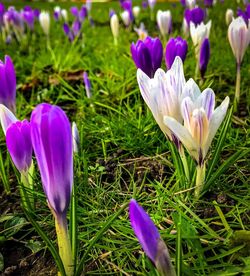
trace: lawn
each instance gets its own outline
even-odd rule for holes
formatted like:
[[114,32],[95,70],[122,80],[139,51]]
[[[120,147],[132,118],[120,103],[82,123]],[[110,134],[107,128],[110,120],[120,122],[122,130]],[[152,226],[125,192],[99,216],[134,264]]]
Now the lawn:
[[[236,69],[235,60],[227,36],[228,27],[225,22],[225,13],[228,8],[244,7],[234,1],[225,0],[224,4],[220,3],[209,9],[206,21],[212,20],[210,39],[211,55],[204,81],[195,77],[195,51],[191,38],[187,37],[188,51],[184,66],[185,79],[194,78],[202,91],[209,86],[216,93],[216,107],[220,104],[227,95],[231,98],[227,114],[212,143],[206,159],[207,175],[201,195],[197,198],[194,194],[195,172],[195,162],[185,150],[192,178],[185,181],[178,165],[180,161],[176,150],[160,129],[141,95],[136,78],[136,68],[130,53],[130,45],[139,39],[133,27],[125,28],[121,21],[118,42],[115,46],[110,28],[109,12],[112,7],[119,15],[121,9],[118,1],[106,3],[93,3],[91,13],[93,25],[86,19],[79,35],[72,44],[63,33],[62,22],[56,22],[53,18],[53,7],[59,3],[46,3],[18,1],[4,1],[5,6],[14,5],[18,11],[27,4],[34,8],[50,10],[51,16],[50,34],[48,40],[36,20],[34,32],[28,31],[20,43],[14,39],[7,45],[0,37],[0,61],[8,54],[14,63],[17,81],[16,117],[21,120],[28,119],[36,105],[44,102],[60,106],[66,113],[70,121],[76,123],[79,133],[79,151],[74,156],[74,194],[68,213],[69,231],[72,238],[72,246],[77,268],[75,275],[140,275],[158,275],[155,267],[142,249],[131,228],[128,212],[129,201],[133,198],[145,209],[154,222],[168,248],[173,265],[178,275],[250,275],[250,167],[249,106],[250,49],[246,51],[241,68],[241,98],[237,111],[232,111],[235,89]],[[56,234],[53,216],[48,208],[37,163],[33,157],[35,167],[32,177],[34,188],[27,193],[32,196],[34,203],[28,213],[21,202],[20,189],[20,173],[15,167],[7,150],[5,136],[1,130],[0,137],[0,188],[1,192],[0,209],[0,270],[6,275],[57,275],[58,265],[51,253],[52,247],[57,249]],[[184,8],[178,3],[157,3],[154,9],[154,16],[158,9],[171,10],[173,21],[173,37],[183,34],[181,30]],[[166,42],[161,38],[155,19],[151,21],[149,9],[142,9],[135,25],[143,21],[150,36],[160,37],[165,49]],[[87,98],[82,73],[87,71],[91,84],[91,96]],[[68,10],[73,4],[62,2],[60,6]],[[133,5],[141,5],[141,1],[133,1]],[[165,59],[161,67],[166,72]],[[69,22],[74,20],[69,12]]]

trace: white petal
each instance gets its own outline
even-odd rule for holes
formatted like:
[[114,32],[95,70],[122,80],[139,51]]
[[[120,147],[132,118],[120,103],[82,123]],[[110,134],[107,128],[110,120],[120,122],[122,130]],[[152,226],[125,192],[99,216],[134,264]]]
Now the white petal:
[[13,123],[17,121],[19,121],[18,120],[12,112],[5,106],[1,104],[0,105],[0,120],[3,131],[6,136],[6,134],[7,128]]
[[198,147],[188,130],[182,125],[174,119],[170,117],[166,116],[164,118],[164,122],[166,125],[181,142],[186,148],[189,152],[191,156],[193,156],[198,162],[199,158],[198,151]]
[[228,108],[229,102],[229,97],[227,96],[224,100],[219,107],[217,107],[212,115],[209,125],[208,137],[204,148],[204,154],[206,155],[209,148],[214,137],[224,118],[226,114]]
[[198,97],[200,96],[201,92],[198,86],[194,80],[193,79],[189,79],[184,86],[182,94],[180,99],[180,103],[185,97],[190,97],[193,102],[195,102]]
[[184,120],[184,124],[186,128],[190,131],[190,125],[191,115],[193,111],[194,107],[194,105],[191,99],[189,98],[191,97],[187,97],[185,98],[184,98],[181,104],[181,110],[182,116]]
[[209,88],[208,88],[204,90],[197,99],[195,103],[195,107],[198,108],[203,107],[204,111],[205,110],[208,120],[210,120],[211,117],[214,110],[215,102],[215,95],[213,90]]

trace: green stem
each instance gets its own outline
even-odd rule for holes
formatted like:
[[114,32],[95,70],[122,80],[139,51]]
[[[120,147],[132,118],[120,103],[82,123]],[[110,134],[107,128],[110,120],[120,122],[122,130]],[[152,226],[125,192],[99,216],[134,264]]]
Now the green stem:
[[184,150],[181,144],[179,151],[180,156],[183,166],[186,178],[189,183],[190,180],[190,174],[187,160]]
[[195,193],[195,197],[198,198],[203,188],[205,179],[205,176],[206,166],[204,162],[202,165],[197,165],[196,170],[196,178]]
[[67,276],[72,276],[74,273],[74,269],[70,240],[68,234],[67,222],[66,215],[64,214],[60,216],[55,214],[54,213],[55,220],[55,224],[57,236],[59,250],[59,254],[63,263],[65,270]]
[[240,63],[237,63],[236,81],[235,95],[234,102],[234,111],[237,111],[239,102],[240,100],[240,88],[241,76],[240,67]]

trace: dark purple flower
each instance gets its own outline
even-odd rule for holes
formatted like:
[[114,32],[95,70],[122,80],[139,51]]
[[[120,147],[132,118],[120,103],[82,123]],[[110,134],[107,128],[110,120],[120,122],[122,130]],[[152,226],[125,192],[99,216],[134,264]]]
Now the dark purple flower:
[[34,16],[38,18],[40,14],[40,10],[39,9],[35,9],[33,10]]
[[16,106],[16,76],[14,66],[10,57],[9,56],[5,56],[5,63],[3,63],[0,59],[0,103],[4,104],[7,107],[14,112],[15,112]]
[[60,107],[44,103],[37,106],[33,111],[31,117],[31,138],[33,147],[42,179],[43,188],[50,206],[56,214],[58,216],[64,216],[70,203],[73,179],[73,149],[71,128],[70,123],[64,111]]
[[30,123],[26,120],[25,120],[21,122],[20,121],[13,123],[8,127],[6,134],[6,141],[7,147],[14,164],[15,164],[16,168],[21,172],[27,172],[30,166],[31,166],[32,158],[32,147],[30,129]]
[[149,216],[144,210],[136,201],[137,200],[131,199],[129,206],[129,216],[131,225],[138,240],[146,254],[156,266],[161,275],[167,275],[171,276],[175,275],[171,262],[168,250],[165,244],[162,240],[158,231],[158,230]]
[[186,7],[186,0],[180,0],[181,5],[184,7]]
[[74,35],[72,31],[67,23],[64,23],[63,26],[64,33],[65,33],[71,43],[74,39]]
[[192,22],[196,25],[200,24],[204,20],[205,16],[205,14],[204,10],[199,7],[195,7],[197,8],[190,9],[186,9],[184,13],[184,18],[185,16],[186,22],[187,22],[189,27],[190,23],[191,22]]
[[31,7],[27,5],[27,6],[24,7],[23,10],[28,12],[32,12],[32,8]]
[[248,26],[248,21],[250,18],[250,5],[249,3],[246,7],[245,11],[244,11],[239,8],[237,10],[237,16],[241,16],[245,21]]
[[148,36],[144,41],[138,40],[136,44],[132,43],[131,46],[131,51],[132,57],[137,68],[139,68],[146,74],[150,77],[153,77],[157,69],[161,67],[162,58],[163,54],[163,48],[161,42],[158,38],[152,38]]
[[199,65],[201,76],[203,79],[206,71],[210,56],[210,46],[209,39],[207,38],[205,38],[202,43],[201,46],[200,52]]
[[83,78],[85,86],[86,94],[88,98],[91,98],[92,94],[91,96],[91,84],[89,79],[88,76],[87,72],[84,72],[83,74]]
[[148,1],[142,1],[142,8],[144,9],[148,8]]
[[0,3],[0,28],[3,23],[3,18],[5,11],[5,7],[3,3]]
[[170,69],[174,61],[176,56],[179,56],[182,60],[183,64],[184,63],[186,56],[188,48],[188,46],[187,41],[178,36],[177,38],[170,38],[166,46],[166,54],[165,58],[167,69]]
[[213,4],[213,0],[204,0],[204,5],[207,7],[211,7]]
[[71,14],[75,17],[78,17],[79,12],[77,7],[74,6],[70,8],[70,10]]
[[54,11],[53,16],[54,16],[54,20],[57,21],[59,20],[61,15],[60,11],[56,11],[58,10]]

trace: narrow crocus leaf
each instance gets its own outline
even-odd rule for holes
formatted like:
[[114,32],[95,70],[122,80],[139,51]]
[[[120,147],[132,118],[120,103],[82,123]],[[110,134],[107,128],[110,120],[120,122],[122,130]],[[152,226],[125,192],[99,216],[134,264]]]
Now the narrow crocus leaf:
[[32,113],[31,118],[31,135],[32,143],[40,171],[42,180],[43,188],[50,206],[56,214],[58,216],[63,216],[65,215],[70,202],[73,179],[73,157],[72,134],[69,120],[63,110],[59,107],[44,103],[37,106]]
[[161,238],[158,230],[149,216],[145,211],[136,201],[137,200],[131,199],[129,206],[129,212],[130,222],[136,236],[146,254],[151,260],[155,265],[157,269],[161,275],[165,275],[174,276],[175,272],[172,266],[168,250],[166,245]]
[[2,104],[0,104],[0,121],[4,134],[6,134],[6,132],[9,126],[13,123],[17,122],[18,120],[15,116],[7,107]]
[[31,165],[32,159],[32,146],[30,132],[30,123],[26,120],[23,121],[19,121],[11,124],[8,128],[6,134],[6,142],[8,150],[14,163],[16,167],[21,173],[28,172],[29,169]]

